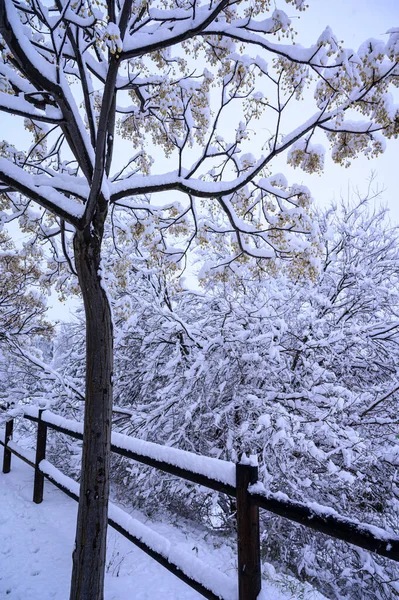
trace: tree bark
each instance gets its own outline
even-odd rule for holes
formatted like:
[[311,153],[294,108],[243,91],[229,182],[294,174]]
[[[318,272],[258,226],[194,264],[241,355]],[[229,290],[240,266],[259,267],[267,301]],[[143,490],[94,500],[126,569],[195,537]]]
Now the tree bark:
[[104,600],[104,576],[106,556],[106,542],[108,511],[109,488],[110,447],[112,403],[113,347],[113,330],[110,304],[101,280],[101,245],[102,231],[99,235],[88,229],[76,232],[74,240],[75,263],[84,302],[86,318],[86,385],[84,431],[79,503],[70,596],[70,600]]

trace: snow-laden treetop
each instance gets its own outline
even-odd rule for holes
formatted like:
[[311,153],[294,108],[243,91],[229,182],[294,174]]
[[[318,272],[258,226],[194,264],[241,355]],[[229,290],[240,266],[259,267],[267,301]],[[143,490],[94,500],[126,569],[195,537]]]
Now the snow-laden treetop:
[[[272,173],[272,160],[284,154],[290,164],[310,172],[322,172],[325,152],[318,131],[323,131],[330,142],[333,159],[346,166],[360,152],[375,156],[384,150],[384,137],[396,137],[399,132],[399,110],[388,88],[399,85],[399,28],[391,28],[384,41],[369,39],[356,51],[342,47],[328,26],[308,48],[296,43],[291,17],[268,0],[250,2],[178,0],[84,0],[45,2],[38,0],[0,0],[0,110],[23,117],[26,129],[33,135],[33,145],[18,147],[6,139],[0,143],[0,179],[3,202],[2,222],[23,216],[26,229],[26,204],[34,200],[42,209],[29,217],[46,237],[61,234],[65,254],[65,231],[103,228],[110,205],[114,217],[123,206],[132,216],[129,236],[142,236],[151,253],[165,252],[175,264],[181,261],[192,242],[204,247],[210,242],[219,243],[227,264],[237,260],[273,260],[278,256],[302,256],[311,269],[317,268],[319,252],[318,233],[309,213],[311,194],[305,186],[289,184],[284,175]],[[294,16],[307,8],[302,0],[287,1],[285,8]],[[162,206],[155,194],[169,192]],[[304,98],[313,100],[298,104]]]

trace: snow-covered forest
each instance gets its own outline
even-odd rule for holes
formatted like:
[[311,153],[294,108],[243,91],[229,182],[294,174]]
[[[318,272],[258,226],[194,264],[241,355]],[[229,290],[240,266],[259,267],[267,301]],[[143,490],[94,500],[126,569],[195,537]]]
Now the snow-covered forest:
[[[114,414],[114,429],[144,439],[236,462],[242,452],[259,456],[261,480],[270,491],[283,491],[291,498],[333,506],[339,513],[395,531],[399,506],[397,482],[398,445],[397,441],[398,349],[399,322],[398,315],[399,230],[389,223],[385,209],[374,210],[367,200],[339,204],[316,215],[324,241],[322,265],[317,279],[295,278],[289,268],[271,276],[253,276],[243,268],[223,280],[208,277],[206,289],[199,291],[185,289],[161,275],[140,254],[129,253],[129,268],[108,282],[115,320],[115,405],[131,415]],[[263,540],[264,560],[316,585],[330,598],[391,598],[396,596],[395,565],[306,530],[299,526],[263,514]],[[35,336],[31,347],[16,345],[3,366],[1,395],[19,405],[28,401],[81,421],[84,404],[84,316],[78,310],[74,322],[64,323],[47,341]],[[113,496],[155,517],[164,511],[187,518],[227,536],[234,525],[234,508],[222,494],[198,489],[177,479],[119,458],[112,468]],[[75,479],[80,474],[80,444],[56,433],[49,449],[52,462]]]
[[[359,191],[335,202],[323,197],[323,206],[303,182],[303,174],[323,177],[327,159],[346,169],[360,156],[379,157],[399,133],[399,29],[394,22],[384,38],[368,39],[353,51],[327,27],[305,46],[296,42],[299,15],[306,22],[306,5],[300,0],[282,2],[221,0],[217,2],[135,0],[54,2],[0,0],[0,111],[12,115],[13,132],[0,146],[0,427],[30,404],[85,423],[83,443],[54,432],[49,435],[47,457],[57,468],[81,483],[70,600],[104,600],[108,498],[151,519],[185,523],[185,527],[209,532],[210,545],[227,544],[235,527],[235,504],[228,497],[110,454],[110,430],[198,454],[239,463],[242,456],[257,456],[260,479],[266,489],[304,503],[331,507],[339,514],[399,534],[398,430],[399,364],[399,229],[391,220],[372,177]],[[261,511],[262,563],[334,599],[390,600],[399,597],[396,563]],[[55,322],[46,310],[55,296],[75,313]],[[35,427],[20,418],[17,435],[32,441]]]

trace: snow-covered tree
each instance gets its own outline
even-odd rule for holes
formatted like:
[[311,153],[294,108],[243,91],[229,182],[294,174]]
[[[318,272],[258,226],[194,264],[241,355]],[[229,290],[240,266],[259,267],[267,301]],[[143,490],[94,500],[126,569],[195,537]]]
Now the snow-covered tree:
[[[397,523],[397,425],[398,301],[398,229],[390,225],[385,210],[371,210],[370,202],[336,205],[316,216],[323,238],[322,268],[316,281],[298,280],[290,265],[277,275],[258,275],[240,265],[225,282],[217,274],[205,293],[183,289],[164,263],[154,267],[140,250],[121,246],[119,258],[106,249],[104,261],[119,276],[108,279],[116,329],[115,364],[115,400],[129,415],[114,414],[114,424],[120,431],[205,454],[236,460],[243,451],[259,455],[261,478],[269,490],[282,491],[299,500],[321,502],[360,519],[388,528]],[[276,565],[288,566],[298,576],[309,578],[330,597],[388,598],[396,594],[395,582],[384,583],[392,574],[390,565],[363,552],[359,555],[344,544],[335,543],[333,560],[329,542],[295,525],[264,515],[265,555]],[[144,468],[119,459],[113,468],[115,489],[125,498],[130,488],[136,492],[130,498],[150,511],[162,505],[213,525],[229,523],[235,507],[222,495],[196,490],[189,484]],[[53,345],[53,361],[34,390],[37,398],[53,398],[55,409],[80,418],[82,407],[84,336],[80,313],[77,323],[63,326]],[[79,447],[57,434],[50,448],[52,460],[76,476],[80,471]],[[345,564],[346,577],[340,575]]]
[[32,345],[40,339],[49,339],[53,332],[53,327],[46,318],[47,302],[47,288],[43,270],[40,249],[31,245],[27,245],[18,250],[4,228],[0,233],[0,388],[0,396],[4,401],[4,406],[26,392],[25,384],[30,378],[30,372],[23,367],[23,372],[16,376],[17,370],[16,362],[21,354],[29,354],[32,350]]
[[[319,502],[358,519],[388,528],[396,528],[399,506],[397,473],[397,417],[399,341],[399,231],[388,223],[385,210],[372,210],[365,200],[355,204],[336,206],[317,216],[324,241],[322,268],[316,282],[293,280],[293,270],[258,279],[242,269],[221,284],[219,280],[207,294],[183,290],[168,295],[166,286],[144,271],[131,273],[136,283],[119,289],[118,306],[131,306],[131,315],[120,325],[115,357],[117,404],[127,406],[132,416],[120,420],[121,430],[154,441],[236,461],[242,451],[259,455],[261,477],[268,490],[282,492],[300,501]],[[336,543],[331,554],[331,542],[302,528],[268,516],[265,523],[265,555],[277,565],[288,565],[297,575],[309,578],[330,596],[338,598],[391,598],[399,592],[390,563]],[[122,463],[118,470],[124,496],[131,485],[147,508],[159,506],[159,500],[187,514],[200,515],[208,524],[230,520],[233,508],[224,497],[207,491],[201,495],[188,484],[146,470],[144,478],[140,468]],[[340,577],[345,564],[347,575]]]
[[[229,0],[197,2],[131,0],[99,2],[83,0],[76,3],[0,0],[0,109],[20,118],[34,139],[30,147],[5,140],[0,145],[1,210],[4,219],[19,218],[21,228],[37,242],[48,240],[54,254],[49,274],[56,278],[61,292],[77,286],[69,280],[69,267],[77,276],[86,314],[85,435],[76,542],[70,599],[102,600],[109,483],[109,456],[113,369],[113,326],[101,258],[104,233],[123,209],[129,216],[125,231],[126,238],[142,237],[154,260],[162,252],[179,268],[192,244],[222,246],[225,263],[248,260],[255,272],[260,262],[267,259],[272,267],[280,257],[294,256],[303,271],[315,277],[320,252],[318,232],[310,213],[310,193],[271,171],[273,159],[285,153],[289,162],[310,172],[323,170],[323,151],[317,135],[324,132],[331,143],[333,159],[345,165],[360,152],[376,155],[384,149],[384,137],[397,136],[399,118],[388,89],[398,81],[399,30],[392,29],[386,42],[370,39],[355,52],[342,47],[328,27],[308,49],[295,44],[291,18],[267,0],[248,5]],[[291,109],[302,96],[314,96],[308,115],[296,112],[293,126]],[[251,123],[266,121],[266,139],[259,140],[259,152],[251,138]],[[292,0],[290,11],[303,11],[303,0]],[[162,204],[157,197],[169,192]]]
[[0,292],[0,352],[10,348],[15,344],[21,343],[21,338],[25,339],[39,335],[50,335],[52,330],[50,323],[45,319],[46,303],[45,285],[39,259],[32,246],[28,246],[18,251],[10,238],[5,231],[0,231],[0,279],[1,283]]

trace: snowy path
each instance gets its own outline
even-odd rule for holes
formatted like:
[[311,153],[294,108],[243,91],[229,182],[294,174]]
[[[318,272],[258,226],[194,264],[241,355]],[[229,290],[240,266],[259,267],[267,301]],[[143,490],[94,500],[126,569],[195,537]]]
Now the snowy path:
[[[45,483],[44,503],[36,505],[32,502],[33,480],[33,470],[13,456],[12,472],[6,475],[0,473],[0,600],[67,600],[71,573],[71,556],[74,539],[77,504],[49,483]],[[108,549],[105,600],[198,600],[203,597],[176,578],[111,528],[108,535]],[[165,523],[156,523],[156,530],[187,551],[196,555],[214,567],[234,576],[234,552],[227,545],[216,549],[206,543],[202,537],[196,540],[191,530],[187,536],[184,531]],[[294,600],[297,596],[287,591],[283,593],[279,587],[263,585],[262,600]],[[305,597],[309,600],[322,600],[322,596],[309,590]],[[0,448],[0,465],[3,453]]]

